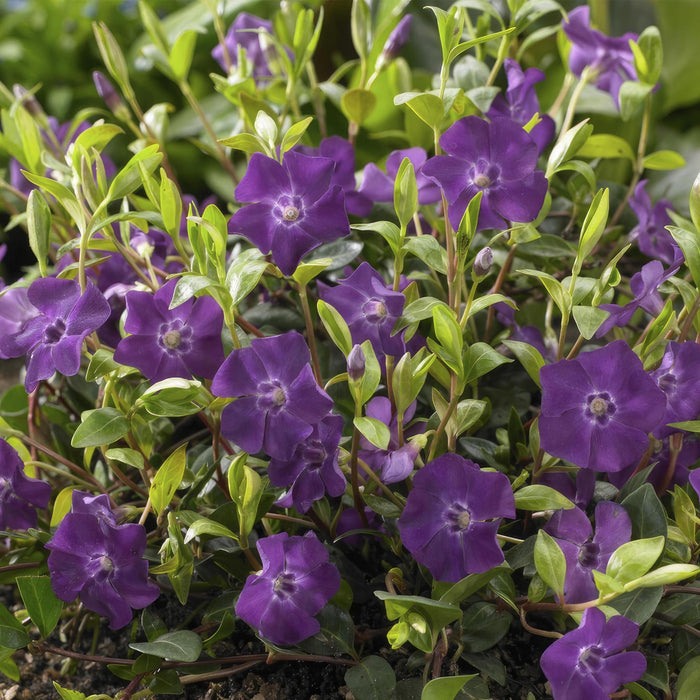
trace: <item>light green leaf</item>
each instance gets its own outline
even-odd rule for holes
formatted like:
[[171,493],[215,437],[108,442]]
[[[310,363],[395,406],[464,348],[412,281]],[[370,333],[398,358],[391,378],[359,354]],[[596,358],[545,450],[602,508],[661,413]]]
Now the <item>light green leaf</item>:
[[52,218],[50,209],[39,189],[32,189],[29,195],[27,203],[27,228],[30,248],[38,260],[41,275],[45,277],[47,270],[46,259],[48,255]]
[[183,32],[178,36],[173,45],[168,58],[170,66],[175,76],[179,80],[185,80],[188,76],[192,61],[197,37],[197,32],[190,29]]
[[202,641],[199,635],[189,630],[181,630],[164,634],[152,642],[132,643],[128,646],[136,651],[172,661],[193,662],[197,660],[202,650]]
[[341,107],[346,117],[351,121],[361,125],[370,116],[376,105],[376,97],[371,91],[358,88],[353,88],[345,92],[341,99]]
[[656,537],[630,541],[617,548],[613,553],[607,565],[606,574],[613,577],[623,584],[644,575],[649,571],[663,551],[665,539],[662,535]]
[[526,486],[515,492],[514,496],[516,509],[535,511],[564,509],[568,510],[576,507],[570,500],[554,489],[544,485],[536,484],[534,485]]
[[421,696],[421,700],[453,700],[468,681],[476,677],[477,674],[469,674],[471,675],[447,676],[433,679],[424,686]]
[[106,407],[85,411],[81,415],[81,423],[73,435],[71,442],[72,447],[81,448],[93,446],[109,445],[124,436],[129,430],[130,426],[129,422],[117,408]]
[[645,156],[643,160],[643,166],[645,169],[660,170],[668,170],[680,168],[684,166],[686,162],[682,155],[673,150],[659,150]]
[[539,376],[541,367],[546,363],[539,351],[531,345],[522,341],[504,340],[503,344],[511,350],[523,366],[532,380],[539,386],[541,386]]
[[559,597],[563,596],[564,583],[566,572],[566,560],[562,551],[554,539],[543,530],[538,531],[534,552],[534,560],[537,571],[541,578]]
[[389,429],[385,424],[378,420],[370,417],[356,417],[353,422],[355,426],[366,439],[381,450],[387,450],[390,439],[390,433]]
[[181,446],[170,455],[157,470],[156,474],[152,480],[149,490],[149,496],[154,509],[159,516],[168,505],[169,505],[174,495],[182,480],[186,464],[186,450],[187,444]]
[[352,350],[352,341],[350,332],[346,322],[337,310],[322,300],[317,301],[317,311],[322,322],[331,339],[341,351],[346,358]]

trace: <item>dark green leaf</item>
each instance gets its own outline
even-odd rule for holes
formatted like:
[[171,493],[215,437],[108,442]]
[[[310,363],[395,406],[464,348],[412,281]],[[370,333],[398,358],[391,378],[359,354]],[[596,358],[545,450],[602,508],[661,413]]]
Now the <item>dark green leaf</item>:
[[130,429],[129,421],[116,408],[106,407],[103,408],[85,411],[81,414],[81,423],[76,430],[71,441],[72,447],[81,448],[95,446],[108,445],[123,437]]
[[19,620],[10,613],[5,606],[0,605],[0,646],[12,649],[19,649],[30,643],[30,636]]
[[359,665],[351,667],[345,674],[344,680],[355,697],[364,700],[390,700],[397,684],[394,671],[387,661],[378,656],[368,656]]
[[172,661],[193,662],[197,660],[202,650],[202,641],[199,635],[191,631],[181,630],[164,634],[151,642],[137,643],[130,643],[130,648],[142,653],[156,656]]
[[48,637],[58,622],[64,605],[56,596],[51,586],[51,579],[47,576],[27,576],[17,578],[16,582],[21,596],[30,617],[39,630],[42,638]]

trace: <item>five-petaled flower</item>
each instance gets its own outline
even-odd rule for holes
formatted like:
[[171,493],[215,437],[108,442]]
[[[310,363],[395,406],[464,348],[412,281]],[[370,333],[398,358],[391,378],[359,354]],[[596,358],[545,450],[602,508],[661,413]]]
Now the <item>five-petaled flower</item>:
[[649,433],[658,426],[664,414],[666,403],[665,395],[643,369],[642,362],[624,341],[615,341],[601,348],[580,354],[576,359],[559,362],[541,367],[542,399],[539,425],[542,449],[577,466],[603,472],[620,471],[630,464],[639,460],[649,447]]
[[543,206],[548,187],[544,173],[536,168],[539,151],[536,143],[520,125],[505,117],[495,117],[488,122],[475,116],[469,116],[459,120],[443,133],[438,142],[447,155],[438,155],[428,160],[422,168],[422,173],[440,185],[448,202],[448,216],[453,228],[457,229],[469,203],[478,192],[483,192],[477,229],[507,229],[511,222],[531,222],[536,218]]
[[329,562],[329,554],[313,532],[309,532],[304,536],[290,536],[286,532],[259,539],[257,545],[263,567],[261,571],[248,576],[235,607],[236,614],[247,623],[256,629],[261,636],[275,644],[284,645],[296,644],[320,631],[320,623],[314,618],[338,590],[340,583],[340,575],[336,567]]
[[554,642],[541,656],[541,666],[550,683],[554,700],[607,700],[622,684],[638,680],[646,670],[646,660],[642,653],[635,651],[623,651],[636,641],[639,627],[636,623],[621,615],[616,615],[607,621],[604,613],[596,608],[589,608],[584,611],[580,626]]
[[421,468],[415,476],[404,511],[397,522],[402,542],[418,562],[426,566],[436,580],[455,583],[469,574],[487,571],[503,562],[504,556],[496,537],[502,517],[515,518],[515,503],[509,481],[505,473],[482,471],[475,463],[455,454],[444,454]]
[[252,203],[242,207],[231,218],[228,225],[229,234],[243,235],[264,253],[271,252],[274,262],[285,275],[292,275],[303,256],[323,243],[342,238],[350,233],[349,223],[345,207],[343,190],[340,186],[331,184],[336,170],[336,162],[329,158],[308,156],[294,151],[287,151],[282,164],[259,153],[252,154],[246,173],[234,192],[238,201]]
[[72,495],[72,509],[62,520],[52,538],[45,546],[50,550],[48,565],[53,590],[62,601],[71,602],[78,596],[85,607],[107,618],[112,629],[120,629],[132,619],[132,609],[142,609],[153,603],[159,594],[159,588],[148,580],[148,563],[143,557],[146,545],[146,531],[142,525],[134,523],[118,525],[106,494],[96,496],[76,490]]
[[223,435],[234,442],[247,452],[256,453],[262,450],[271,457],[286,460],[291,458],[297,445],[311,435],[315,425],[327,415],[333,406],[332,399],[316,384],[310,364],[310,352],[302,336],[297,331],[290,331],[282,335],[253,339],[249,347],[234,350],[226,359],[214,377],[211,389],[215,396],[237,398],[223,409],[221,421]]
[[36,314],[28,318],[15,333],[0,338],[0,357],[19,357],[25,355],[27,364],[25,386],[27,392],[32,392],[41,380],[48,379],[57,371],[66,376],[73,376],[79,372],[84,338],[104,324],[110,314],[110,305],[95,286],[88,282],[83,294],[76,280],[52,278],[39,278],[32,283],[27,293],[27,300],[36,310]]

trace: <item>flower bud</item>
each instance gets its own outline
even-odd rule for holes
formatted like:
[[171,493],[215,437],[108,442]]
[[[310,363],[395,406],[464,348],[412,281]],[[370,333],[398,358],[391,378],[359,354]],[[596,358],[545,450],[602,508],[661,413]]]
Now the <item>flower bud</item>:
[[355,344],[348,356],[347,361],[347,370],[349,378],[352,382],[361,380],[365,372],[365,357],[362,349],[359,344]]
[[109,109],[117,116],[121,118],[124,114],[124,110],[127,110],[126,106],[110,81],[99,71],[94,71],[92,75],[94,84],[99,95],[103,100]]
[[409,37],[412,20],[412,15],[405,15],[390,34],[377,61],[376,70],[380,70],[396,58],[401,50],[407,42]]
[[493,262],[493,253],[490,247],[484,247],[476,256],[473,263],[472,276],[475,281],[480,281],[488,275]]
[[42,107],[36,98],[20,84],[13,84],[13,93],[15,97],[33,117],[38,117],[44,114]]

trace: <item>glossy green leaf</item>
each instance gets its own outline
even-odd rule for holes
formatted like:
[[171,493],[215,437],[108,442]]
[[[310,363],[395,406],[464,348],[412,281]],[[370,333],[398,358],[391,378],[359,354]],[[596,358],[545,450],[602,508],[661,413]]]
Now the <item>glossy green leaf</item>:
[[168,58],[170,66],[175,76],[179,80],[185,80],[189,73],[195,49],[197,36],[197,31],[189,29],[183,32],[178,36],[173,45]]
[[349,329],[345,321],[337,310],[322,300],[319,300],[317,304],[317,311],[322,322],[331,339],[341,351],[346,358],[349,355],[353,345]]
[[566,561],[562,551],[554,539],[543,530],[538,531],[534,552],[534,560],[537,571],[542,579],[559,597],[563,596],[564,583],[566,572]]
[[158,469],[151,483],[149,490],[149,496],[153,507],[157,514],[162,513],[165,508],[169,505],[182,480],[186,464],[186,449],[187,445],[182,445],[169,456]]
[[511,350],[523,366],[532,380],[539,386],[541,386],[539,376],[541,367],[546,363],[539,351],[533,346],[528,343],[506,339],[502,343]]
[[665,539],[661,535],[653,538],[634,540],[622,545],[615,550],[609,559],[605,573],[613,577],[623,584],[646,574],[656,562],[664,548]]
[[343,112],[348,119],[353,122],[360,125],[371,115],[376,105],[377,100],[374,94],[368,90],[356,88],[345,91],[341,99],[341,105]]
[[10,613],[4,605],[0,605],[0,646],[12,649],[19,649],[30,643],[30,637],[27,631],[21,623],[15,616]]
[[118,409],[107,407],[85,411],[81,415],[81,423],[73,435],[71,442],[72,447],[81,448],[93,446],[109,445],[124,436],[129,431],[130,423]]
[[359,665],[351,667],[345,674],[344,680],[355,698],[362,698],[362,700],[387,700],[392,697],[396,686],[396,679],[393,669],[386,660],[378,656],[368,656]]
[[552,510],[556,510],[563,509],[568,510],[576,507],[573,503],[561,493],[550,487],[539,484],[534,484],[522,488],[516,491],[514,495],[516,509],[535,511]]
[[658,170],[670,170],[683,167],[686,163],[685,159],[680,153],[670,150],[659,150],[646,155],[643,160],[643,166],[645,169]]
[[54,629],[60,618],[63,607],[63,603],[56,596],[51,586],[50,576],[21,576],[16,579],[17,586],[28,613],[32,621],[38,628],[42,638],[48,637]]
[[40,274],[46,277],[47,269],[46,261],[49,249],[52,218],[50,209],[39,189],[32,189],[29,195],[27,203],[27,229],[30,248],[36,257],[39,264]]
[[421,696],[421,700],[453,700],[469,680],[476,677],[476,674],[451,676],[436,678],[428,682],[423,689]]
[[367,440],[381,450],[387,450],[390,439],[390,433],[389,429],[385,424],[378,420],[370,417],[355,417],[353,423],[354,425]]
[[193,662],[197,660],[202,650],[202,641],[199,635],[189,630],[181,630],[164,634],[151,642],[132,643],[128,646],[138,652],[159,657],[170,661]]

